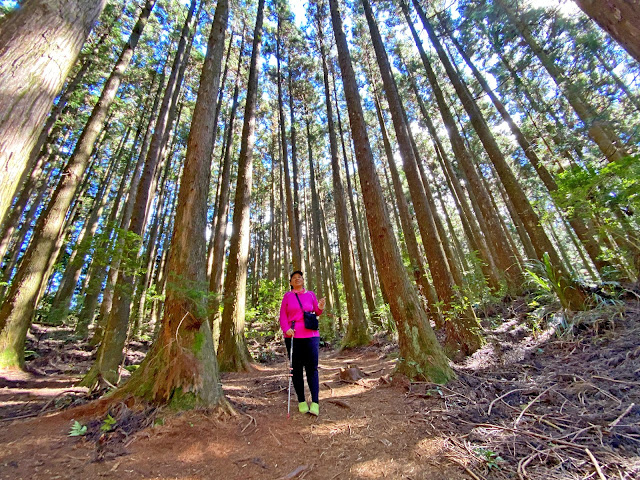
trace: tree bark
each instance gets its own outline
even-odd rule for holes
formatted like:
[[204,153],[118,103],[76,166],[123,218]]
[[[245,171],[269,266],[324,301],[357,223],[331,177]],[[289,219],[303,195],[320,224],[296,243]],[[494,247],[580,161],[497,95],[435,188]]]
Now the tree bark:
[[509,291],[515,293],[521,288],[522,282],[517,260],[505,235],[501,228],[498,214],[491,206],[488,194],[484,188],[461,135],[433,70],[424,50],[419,36],[411,20],[406,2],[402,0],[401,6],[408,25],[420,54],[425,71],[432,91],[436,99],[441,117],[446,126],[451,145],[459,166],[466,179],[470,189],[479,200],[476,204],[480,207],[482,219],[478,215],[478,221],[487,225],[482,230],[487,237],[487,242],[494,252],[493,258],[496,266],[501,273]]
[[399,215],[404,239],[410,263],[410,267],[419,289],[427,300],[430,315],[434,320],[437,327],[440,328],[443,326],[443,320],[439,312],[438,305],[438,298],[432,286],[428,280],[423,258],[418,245],[414,226],[411,217],[407,200],[402,185],[399,173],[393,157],[393,153],[384,121],[384,119],[377,94],[374,91],[374,100],[385,152],[391,175],[393,187],[395,195],[395,203],[399,211]]
[[[458,41],[452,35],[450,38],[482,87],[510,129],[543,183],[549,192],[552,193],[558,190],[558,186],[555,180],[540,159],[534,150],[531,144],[515,122],[502,103],[489,86],[483,76],[475,66]],[[600,258],[601,252],[600,247],[595,237],[581,218],[570,215],[569,221],[599,271],[611,265],[610,263]]]
[[574,0],[577,5],[603,29],[610,35],[638,62],[640,62],[640,9],[637,2],[626,0],[609,0],[605,2],[598,0]]
[[23,171],[31,169],[27,164],[31,151],[36,143],[55,98],[59,93],[90,31],[106,4],[106,0],[27,0],[0,22],[0,76],[3,80],[0,90],[0,219],[3,219],[14,196]]

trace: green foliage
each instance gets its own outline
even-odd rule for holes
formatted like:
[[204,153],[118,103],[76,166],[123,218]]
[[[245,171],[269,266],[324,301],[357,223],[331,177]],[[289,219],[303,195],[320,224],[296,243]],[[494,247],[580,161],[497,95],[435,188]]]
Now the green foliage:
[[108,432],[111,431],[116,424],[117,422],[109,413],[102,423],[100,427],[100,431],[104,432]]
[[31,360],[39,357],[40,356],[37,352],[30,350],[25,350],[24,353],[25,360]]
[[246,331],[246,336],[247,340],[252,340],[252,354],[257,361],[264,362],[268,362],[272,360],[274,356],[273,350],[269,345],[276,339],[277,333],[280,329],[279,320],[279,309],[281,300],[284,293],[284,286],[276,282],[268,280],[261,280],[257,295],[258,299],[255,306],[247,310],[246,317],[248,327]]
[[392,316],[389,305],[383,302],[379,302],[376,307],[374,315],[380,319],[381,324],[384,331],[389,333],[393,333],[397,332],[397,328]]
[[474,449],[474,453],[482,460],[489,470],[496,469],[500,469],[499,463],[505,460],[495,452],[491,450],[480,447]]
[[70,429],[68,436],[73,437],[84,436],[87,432],[87,426],[83,425],[79,422],[73,419],[73,423],[71,428]]
[[568,284],[568,280],[559,275],[551,264],[548,254],[544,252],[543,261],[531,260],[528,263],[528,268],[525,268],[525,273],[531,287],[538,292],[537,300],[547,303],[557,298],[563,306],[567,305],[567,301],[565,295],[563,285]]
[[[628,156],[621,160],[609,163],[602,167],[583,166],[574,166],[557,176],[558,189],[553,196],[558,205],[572,216],[587,219],[597,218],[600,235],[611,235],[615,238],[624,238],[624,243],[633,242],[627,233],[635,229],[632,220],[634,215],[640,208],[640,158],[636,156]],[[605,251],[602,259],[611,261],[620,257],[620,251]],[[619,278],[619,271],[604,272],[606,278],[613,279]]]
[[469,271],[464,271],[464,297],[473,307],[477,311],[486,309],[492,305],[498,304],[508,291],[505,282],[501,283],[500,288],[496,291],[492,291],[487,283],[482,270],[484,262],[480,257],[477,251],[471,251],[467,256],[467,260],[471,267]]
[[558,189],[554,194],[554,198],[561,207],[572,210],[579,215],[587,214],[593,210],[636,209],[640,207],[640,157],[629,156],[619,161],[612,162],[601,168],[575,166],[559,174],[557,178]]

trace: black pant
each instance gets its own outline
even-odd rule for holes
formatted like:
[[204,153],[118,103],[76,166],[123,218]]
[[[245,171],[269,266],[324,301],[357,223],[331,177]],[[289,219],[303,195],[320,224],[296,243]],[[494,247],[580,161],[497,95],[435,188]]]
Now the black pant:
[[[318,403],[319,397],[319,381],[318,368],[319,346],[319,337],[313,337],[309,338],[294,338],[292,366],[293,366],[293,385],[298,398],[298,402],[305,402],[303,372],[303,367],[306,371],[307,382],[311,393],[312,402]],[[291,338],[285,338],[288,358],[291,358],[290,347],[291,349]]]

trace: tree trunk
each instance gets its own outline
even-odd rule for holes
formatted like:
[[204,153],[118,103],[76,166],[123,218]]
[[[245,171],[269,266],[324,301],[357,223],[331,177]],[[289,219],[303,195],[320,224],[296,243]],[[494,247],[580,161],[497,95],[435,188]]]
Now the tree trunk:
[[325,104],[330,144],[332,179],[334,193],[333,198],[335,204],[336,224],[341,265],[349,321],[346,334],[342,341],[343,348],[366,344],[370,339],[360,291],[357,283],[354,264],[352,260],[351,245],[347,209],[344,190],[340,172],[340,164],[338,156],[338,145],[333,115],[329,77],[329,73],[324,42],[324,33],[319,12],[315,19],[318,35],[323,73]]
[[438,328],[443,327],[443,320],[439,312],[438,305],[438,299],[433,286],[429,283],[422,255],[420,252],[415,232],[408,205],[391,147],[378,97],[374,90],[374,100],[385,152],[391,175],[395,196],[395,202],[392,202],[398,207],[400,220],[402,227],[403,236],[406,246],[412,272],[419,290],[426,297],[429,309],[428,312]]
[[[92,389],[102,377],[112,384],[117,384],[119,377],[118,370],[120,365],[127,336],[136,269],[139,262],[142,235],[144,231],[151,202],[150,193],[154,190],[153,185],[163,152],[168,141],[171,127],[176,115],[178,94],[184,73],[191,44],[187,45],[192,14],[195,7],[195,0],[193,0],[185,21],[169,79],[164,94],[158,117],[146,157],[143,171],[136,190],[134,204],[128,207],[131,211],[126,234],[122,237],[124,252],[117,251],[117,263],[111,263],[110,277],[115,280],[111,296],[111,305],[105,302],[108,298],[104,296],[100,311],[100,319],[105,322],[104,335],[97,353],[96,362],[82,380],[80,384]],[[120,269],[122,255],[127,256],[125,263],[126,268]]]
[[55,323],[65,320],[69,310],[74,292],[85,262],[85,258],[90,248],[97,230],[100,218],[108,200],[108,191],[114,171],[120,159],[129,135],[129,129],[122,142],[115,160],[111,162],[98,190],[91,208],[91,212],[79,236],[74,250],[69,259],[64,273],[55,296],[52,302],[48,318]]
[[211,305],[210,320],[214,337],[214,343],[217,348],[219,337],[219,327],[220,315],[219,308],[221,301],[223,282],[223,274],[225,259],[225,248],[228,219],[232,160],[231,155],[233,143],[235,120],[238,103],[239,87],[244,46],[244,35],[241,40],[241,46],[239,50],[235,84],[231,109],[228,118],[226,127],[226,138],[219,185],[220,193],[217,200],[215,227],[213,234],[213,252],[212,269],[209,286],[209,290],[212,295]]
[[334,79],[333,85],[334,93],[334,98],[336,102],[336,114],[341,145],[343,162],[345,170],[345,176],[347,184],[346,196],[348,200],[356,244],[357,257],[361,275],[362,283],[362,288],[365,294],[365,298],[370,316],[374,314],[376,308],[370,272],[364,245],[364,241],[362,231],[359,225],[358,217],[353,196],[357,194],[351,184],[351,176],[349,170],[349,164],[342,126],[340,111]]
[[224,284],[224,306],[222,316],[220,342],[218,350],[218,361],[223,371],[241,371],[251,369],[250,357],[244,336],[247,270],[250,234],[250,211],[253,162],[253,149],[255,141],[255,130],[258,83],[258,58],[261,50],[264,7],[264,0],[259,0],[252,48],[243,127],[238,165],[237,183],[234,201],[233,227],[230,245],[228,266]]
[[640,62],[640,11],[636,2],[627,0],[609,0],[605,2],[596,0],[574,0],[577,5],[603,29],[608,33],[638,62]]
[[4,17],[0,23],[0,77],[2,81],[0,108],[0,219],[3,219],[14,196],[23,171],[31,169],[27,164],[31,151],[36,143],[55,98],[59,93],[90,31],[106,4],[106,0],[29,0],[22,2],[20,7]]
[[39,219],[35,229],[34,240],[28,248],[20,268],[12,284],[11,289],[0,310],[0,327],[4,329],[0,335],[0,368],[24,368],[24,343],[39,297],[41,286],[46,281],[45,276],[50,259],[56,258],[65,217],[93,150],[95,142],[105,121],[108,109],[114,100],[124,72],[129,64],[134,50],[156,0],[148,0],[141,12],[139,17],[112,73],[106,82],[101,95],[66,167],[59,184],[46,210]]
[[[291,139],[291,158],[292,168],[293,200],[293,224],[295,227],[295,235],[292,235],[292,239],[296,244],[294,249],[300,257],[300,270],[304,270],[303,265],[303,247],[301,223],[299,191],[298,174],[298,168],[297,149],[295,124],[294,101],[292,89],[292,68],[289,63],[288,74],[289,100],[290,119],[291,127],[290,131]],[[289,54],[290,61],[291,63],[291,55]]]
[[377,175],[368,137],[358,88],[338,8],[337,0],[330,0],[331,16],[349,115],[368,223],[372,238],[373,251],[383,290],[387,296],[392,314],[397,326],[401,360],[398,365],[398,370],[411,378],[419,377],[435,382],[444,383],[455,376],[430,326],[428,317],[422,308],[420,300],[405,271],[387,212],[380,184]]
[[329,291],[322,280],[325,276],[322,268],[324,264],[323,245],[320,218],[320,208],[315,177],[315,169],[313,157],[312,139],[311,135],[308,115],[305,116],[306,124],[307,145],[309,161],[311,204],[311,223],[313,228],[312,243],[314,254],[315,276],[315,281],[316,285],[314,290],[318,297],[327,297],[325,312],[332,312]]
[[291,252],[292,271],[302,270],[302,253],[298,247],[300,244],[297,237],[298,231],[296,223],[296,218],[294,214],[294,203],[291,188],[291,183],[289,169],[287,144],[286,125],[284,111],[284,102],[282,90],[282,78],[280,65],[281,55],[280,25],[281,21],[278,17],[277,43],[276,50],[277,64],[277,77],[278,97],[279,119],[281,138],[282,165],[284,169],[284,188],[286,196],[286,208],[288,221]]
[[[393,122],[400,152],[412,199],[430,270],[438,297],[443,304],[444,317],[453,317],[453,304],[455,300],[455,282],[443,244],[444,240],[438,232],[434,216],[438,214],[433,207],[434,203],[426,191],[429,187],[423,183],[419,166],[395,81],[392,74],[387,55],[368,0],[362,0],[369,28]],[[459,349],[466,354],[471,354],[481,347],[483,342],[478,322],[470,306],[464,306],[460,314],[444,323],[447,333],[447,346],[452,350]]]
[[118,398],[131,395],[179,409],[198,407],[215,407],[229,409],[221,387],[207,312],[207,302],[206,249],[207,202],[210,177],[210,165],[213,148],[213,119],[215,114],[228,13],[228,2],[219,0],[209,38],[188,140],[186,157],[177,206],[171,252],[168,261],[167,295],[163,320],[159,336],[140,367],[131,378],[113,397]]

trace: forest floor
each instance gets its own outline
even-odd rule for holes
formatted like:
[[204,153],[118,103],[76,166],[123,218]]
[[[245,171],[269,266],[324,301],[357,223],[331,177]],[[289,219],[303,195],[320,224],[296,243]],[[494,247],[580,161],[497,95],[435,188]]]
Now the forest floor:
[[[222,377],[223,389],[238,415],[222,417],[208,412],[131,411],[122,403],[99,417],[87,414],[87,392],[73,385],[91,363],[92,350],[69,340],[69,330],[34,326],[29,336],[30,373],[0,375],[0,479],[114,478],[123,479],[444,479],[640,479],[640,302],[629,298],[625,304],[604,305],[573,317],[569,324],[556,313],[542,322],[533,322],[527,302],[517,301],[495,311],[483,321],[487,337],[486,347],[454,365],[458,378],[445,386],[412,382],[393,373],[398,347],[381,336],[366,347],[346,351],[322,350],[320,362],[320,417],[299,414],[293,397],[291,418],[287,418],[288,371],[283,347],[273,344],[275,359],[249,373],[225,373]],[[136,363],[144,354],[145,345],[133,344],[128,351],[128,362]],[[88,427],[84,436],[68,436],[74,420]]]

